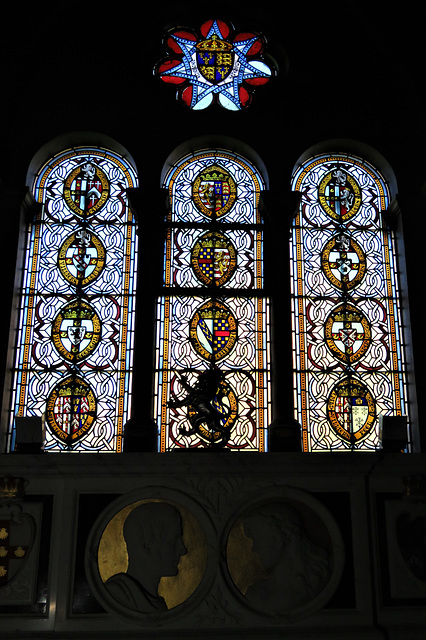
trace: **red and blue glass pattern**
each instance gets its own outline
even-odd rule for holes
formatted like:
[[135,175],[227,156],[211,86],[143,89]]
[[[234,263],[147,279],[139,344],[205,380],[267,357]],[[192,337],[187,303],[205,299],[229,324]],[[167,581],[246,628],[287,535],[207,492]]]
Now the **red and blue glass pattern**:
[[201,25],[199,32],[186,29],[175,29],[169,32],[164,40],[169,55],[155,66],[154,72],[163,81],[178,87],[177,97],[186,105],[194,110],[202,110],[216,102],[226,109],[236,111],[246,108],[251,104],[253,90],[267,83],[275,74],[274,64],[265,62],[262,56],[266,44],[263,36],[255,33],[235,33],[233,26],[221,20],[210,20]]

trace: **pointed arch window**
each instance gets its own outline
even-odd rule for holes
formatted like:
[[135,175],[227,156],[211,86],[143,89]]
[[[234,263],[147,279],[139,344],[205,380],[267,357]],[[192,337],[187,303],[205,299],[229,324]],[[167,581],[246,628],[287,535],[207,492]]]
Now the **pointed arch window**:
[[292,188],[301,194],[300,207],[293,224],[291,239],[294,393],[297,418],[302,426],[303,446],[304,451],[345,450],[349,449],[374,450],[380,447],[380,416],[408,416],[407,389],[398,277],[394,235],[387,223],[385,214],[390,200],[389,188],[384,178],[376,168],[360,157],[344,154],[325,154],[309,158],[298,166],[292,178]]
[[126,191],[137,186],[137,175],[131,162],[117,153],[100,147],[82,146],[64,150],[53,157],[39,169],[31,189],[39,209],[27,232],[11,405],[9,435],[9,449],[14,449],[14,417],[43,416],[46,430],[45,451],[104,452],[121,451],[122,426],[129,416],[132,360],[134,300],[137,254],[136,224],[128,203]]
[[166,229],[163,295],[158,299],[155,392],[155,416],[160,429],[160,452],[177,448],[226,447],[235,450],[263,451],[266,447],[265,430],[270,409],[269,350],[269,310],[263,282],[263,232],[258,203],[264,183],[260,172],[244,158],[234,153],[216,149],[188,155],[182,158],[170,168],[163,182],[169,193],[171,206],[166,221]]

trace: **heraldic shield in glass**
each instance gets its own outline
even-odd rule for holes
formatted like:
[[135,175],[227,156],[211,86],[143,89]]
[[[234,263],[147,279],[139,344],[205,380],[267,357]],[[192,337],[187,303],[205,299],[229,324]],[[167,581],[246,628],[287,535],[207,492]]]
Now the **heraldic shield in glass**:
[[267,83],[275,74],[275,67],[273,63],[264,59],[263,54],[266,44],[265,39],[262,35],[254,33],[235,33],[233,26],[221,20],[210,20],[201,25],[199,32],[186,29],[175,29],[167,33],[164,40],[167,56],[156,65],[154,72],[160,79],[178,88],[177,97],[187,106],[195,110],[202,110],[217,102],[226,109],[236,111],[248,107],[251,103],[253,90]]
[[258,206],[260,192],[264,187],[262,177],[246,160],[226,151],[205,151],[183,158],[171,168],[164,182],[170,193],[171,207],[166,223],[164,293],[158,300],[156,350],[155,413],[160,433],[160,451],[166,451],[175,448],[226,447],[236,450],[264,451],[266,447],[265,431],[270,411],[269,336],[269,319],[268,300],[263,295],[263,272],[262,229]]
[[28,232],[20,311],[11,413],[11,441],[8,446],[13,449],[13,416],[44,416],[46,431],[45,451],[108,452],[121,451],[122,426],[129,416],[133,335],[134,329],[134,299],[137,253],[136,225],[127,203],[126,190],[137,186],[137,177],[131,162],[107,149],[82,147],[67,150],[57,155],[41,168],[34,181],[33,195],[41,207]]
[[315,156],[298,167],[294,174],[292,188],[301,194],[300,209],[293,223],[291,242],[294,393],[297,419],[302,426],[304,451],[345,450],[349,449],[372,450],[380,448],[379,415],[408,415],[407,393],[394,239],[383,215],[389,205],[389,191],[385,181],[378,171],[363,159],[342,154]]

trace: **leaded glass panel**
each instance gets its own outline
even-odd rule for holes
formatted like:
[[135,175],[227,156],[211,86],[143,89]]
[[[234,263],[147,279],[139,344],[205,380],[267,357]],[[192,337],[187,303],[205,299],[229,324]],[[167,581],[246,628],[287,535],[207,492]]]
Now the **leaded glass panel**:
[[389,201],[389,192],[383,177],[363,159],[342,155],[313,157],[297,169],[293,177],[293,189],[301,193],[301,204],[292,229],[291,245],[294,389],[297,418],[302,426],[304,451],[359,449],[374,450],[380,447],[379,415],[407,415],[407,402],[394,239],[384,217]]
[[[167,218],[165,248],[164,295],[159,298],[157,312],[155,413],[160,429],[160,449],[224,446],[234,449],[263,451],[266,447],[265,430],[268,423],[270,396],[269,363],[269,316],[268,301],[263,292],[262,226],[258,208],[259,194],[264,185],[260,176],[243,158],[224,152],[206,151],[182,159],[169,173],[166,182],[171,198],[171,208]],[[207,401],[201,407],[200,398]]]
[[121,451],[122,426],[129,416],[137,246],[136,225],[128,205],[126,190],[138,185],[134,170],[124,158],[101,148],[76,148],[59,154],[43,167],[36,178],[33,187],[34,198],[43,206],[29,230],[23,281],[12,404],[11,427],[15,416],[44,416],[46,428],[45,451]]

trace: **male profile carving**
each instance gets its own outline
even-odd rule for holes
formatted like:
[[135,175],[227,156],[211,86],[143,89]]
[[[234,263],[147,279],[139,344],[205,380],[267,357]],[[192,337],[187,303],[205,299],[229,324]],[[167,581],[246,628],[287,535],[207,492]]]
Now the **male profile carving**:
[[179,559],[188,552],[182,540],[182,525],[181,516],[177,508],[170,504],[161,502],[151,502],[141,504],[133,509],[125,521],[123,528],[123,535],[126,543],[128,555],[128,567],[126,573],[119,573],[111,577],[105,582],[105,586],[112,597],[127,608],[145,613],[167,611],[166,601],[157,593],[161,577],[177,575]]

